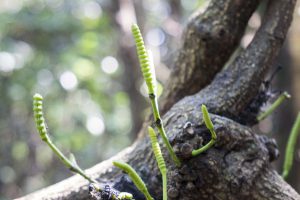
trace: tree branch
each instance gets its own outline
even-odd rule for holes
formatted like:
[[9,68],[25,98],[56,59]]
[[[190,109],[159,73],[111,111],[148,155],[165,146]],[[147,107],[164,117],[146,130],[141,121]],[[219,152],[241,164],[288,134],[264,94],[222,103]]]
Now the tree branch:
[[255,180],[254,188],[252,189],[253,193],[253,200],[271,200],[269,199],[276,200],[289,200],[300,199],[299,194],[296,193],[294,189],[292,189],[289,185],[285,184],[285,183],[281,176],[279,176],[277,172],[273,170],[267,169],[257,178],[256,182]]
[[[44,200],[48,199],[57,200],[69,199],[76,200],[90,199],[88,189],[88,182],[79,175],[75,175],[73,176],[53,185],[35,192],[23,197],[16,199],[17,200],[39,200],[43,199]],[[98,164],[87,170],[86,169],[86,173],[93,178],[102,177],[97,182],[104,183],[108,183],[110,178],[108,177],[112,177],[112,174],[116,174],[116,169],[112,170],[113,164],[112,166],[112,161],[117,160],[122,160],[132,153],[132,151],[135,146],[136,145],[132,145],[132,146],[125,149],[121,152],[115,156]]]
[[211,82],[217,72],[221,70],[225,63],[236,48],[243,34],[251,15],[259,4],[258,0],[247,1],[247,0],[238,1],[234,0],[212,0],[204,13],[202,15],[199,10],[189,22],[183,34],[183,41],[182,46],[175,61],[172,71],[162,98],[162,113],[168,110],[172,105],[185,96],[193,94],[197,92]]
[[[209,140],[209,133],[203,121],[202,116],[197,109],[194,109],[180,113],[177,109],[170,112],[165,116],[165,121],[167,125],[166,129],[170,136],[170,140],[178,156],[184,161],[182,167],[177,168],[168,156],[166,162],[168,166],[168,193],[169,199],[174,200],[185,199],[189,200],[204,199],[225,199],[268,200],[279,199],[298,200],[300,196],[276,173],[270,167],[270,162],[274,160],[274,145],[269,145],[275,142],[263,136],[257,136],[251,129],[241,125],[229,119],[212,114],[211,116],[218,137],[216,145],[205,153],[195,157],[191,157],[191,151]],[[125,150],[119,155],[92,168],[88,173],[93,174],[93,177],[99,177],[100,182],[111,183],[117,190],[131,192],[136,199],[144,199],[142,195],[138,192],[131,180],[119,170],[111,166],[112,160],[122,160],[130,163],[141,176],[148,186],[150,193],[158,199],[162,194],[161,187],[157,187],[161,184],[160,174],[153,156],[148,138],[143,138],[130,148]],[[86,182],[76,176],[48,188],[24,197],[18,200],[33,199],[88,199],[88,195]],[[187,133],[184,126],[187,122],[192,124],[192,132]]]
[[[254,98],[257,94],[267,72],[273,63],[283,43],[284,39],[292,20],[293,12],[296,1],[294,0],[274,0],[269,2],[268,9],[262,25],[256,34],[253,40],[250,44],[247,49],[242,52],[241,55],[237,57],[230,67],[218,74],[212,83],[197,95],[199,99],[205,100],[204,102],[200,101],[196,104],[200,107],[202,103],[206,104],[209,109],[210,107],[210,112],[226,116],[239,121],[243,121],[239,116]],[[201,98],[206,95],[205,99]]]

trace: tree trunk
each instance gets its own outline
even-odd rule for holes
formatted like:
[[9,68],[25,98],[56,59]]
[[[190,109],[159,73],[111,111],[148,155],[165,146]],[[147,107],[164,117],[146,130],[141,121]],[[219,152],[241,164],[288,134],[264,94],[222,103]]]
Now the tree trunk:
[[[183,44],[174,65],[164,96],[162,107],[164,112],[163,121],[170,141],[176,153],[182,161],[182,166],[178,168],[173,164],[164,147],[163,151],[168,167],[168,198],[172,200],[225,199],[234,200],[238,199],[253,200],[300,200],[300,195],[292,188],[271,168],[270,163],[278,157],[278,153],[275,140],[257,134],[249,127],[257,123],[256,119],[259,109],[265,98],[266,91],[259,90],[265,75],[272,64],[281,47],[292,19],[293,10],[296,0],[273,0],[269,2],[262,24],[251,43],[232,63],[228,68],[221,70],[224,65],[237,46],[243,34],[250,17],[258,5],[260,1],[232,0],[211,0],[210,4],[207,9],[202,15],[197,14],[190,20],[184,33]],[[109,184],[118,190],[131,192],[137,200],[145,199],[137,190],[130,179],[118,169],[112,166],[112,160],[121,160],[133,166],[145,181],[152,195],[157,199],[162,199],[162,191],[160,174],[155,161],[146,132],[146,126],[150,123],[146,121],[135,143],[114,157],[95,166],[86,172],[104,184]],[[77,175],[59,183],[19,199],[90,199],[87,189],[88,183]],[[192,149],[196,149],[210,140],[210,135],[203,122],[201,110],[202,103],[207,106],[214,124],[217,135],[217,143],[206,152],[195,157],[190,156]],[[186,131],[185,123],[189,123],[193,126]]]

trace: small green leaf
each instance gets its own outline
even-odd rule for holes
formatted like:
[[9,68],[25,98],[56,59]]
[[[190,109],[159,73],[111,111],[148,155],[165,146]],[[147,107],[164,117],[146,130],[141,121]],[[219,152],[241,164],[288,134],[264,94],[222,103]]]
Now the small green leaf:
[[75,166],[79,167],[75,157],[73,153],[70,153],[69,158],[70,162]]
[[202,106],[201,105],[204,121],[206,126],[209,130],[213,130],[214,128],[213,124],[211,120],[207,109],[205,105],[203,103]]

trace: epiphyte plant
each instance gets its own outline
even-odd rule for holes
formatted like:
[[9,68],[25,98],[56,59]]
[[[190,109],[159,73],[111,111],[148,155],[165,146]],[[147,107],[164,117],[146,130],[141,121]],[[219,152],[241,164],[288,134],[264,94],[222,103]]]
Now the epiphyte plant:
[[204,121],[204,122],[207,128],[210,132],[211,136],[211,139],[207,144],[200,148],[192,151],[192,155],[194,156],[198,155],[212,147],[215,144],[217,137],[216,133],[215,133],[213,124],[211,120],[207,109],[205,105],[203,103],[201,107]]
[[108,192],[108,184],[103,188],[101,188],[99,183],[95,180],[88,176],[78,165],[73,154],[72,153],[69,160],[56,146],[49,137],[47,127],[44,116],[43,109],[43,97],[39,94],[35,94],[33,97],[33,108],[34,116],[36,127],[42,140],[48,145],[51,149],[59,158],[66,167],[71,171],[80,175],[91,183],[89,188],[90,192],[96,199],[109,200],[133,200],[132,194],[125,192],[119,192],[110,187]]
[[132,27],[132,33],[135,41],[137,52],[139,59],[140,64],[142,73],[145,81],[147,85],[148,89],[149,95],[151,94],[156,95],[156,79],[154,67],[151,63],[152,63],[150,60],[146,49],[144,43],[140,30],[137,24],[133,24]]
[[292,128],[288,141],[286,148],[285,157],[283,168],[282,176],[285,180],[287,178],[292,167],[294,154],[297,139],[300,133],[300,112],[299,112]]
[[[73,154],[69,159],[57,148],[49,137],[43,111],[43,97],[39,94],[35,94],[33,97],[33,109],[36,126],[41,138],[52,150],[59,158],[65,166],[74,172],[80,175],[91,183],[89,189],[94,198],[104,200],[133,200],[133,195],[125,192],[119,192],[107,184],[102,189],[98,182],[87,175],[85,173],[78,165]],[[136,44],[138,54],[143,75],[148,88],[148,93],[152,108],[156,126],[163,141],[166,146],[169,153],[176,166],[179,167],[181,163],[172,148],[166,135],[159,111],[156,90],[156,81],[153,62],[149,60],[149,57],[147,52],[139,29],[137,25],[132,25],[132,31]],[[162,175],[163,183],[163,200],[167,200],[167,168],[159,146],[155,132],[153,128],[149,127],[148,130],[152,146],[158,165],[160,171]],[[131,178],[138,189],[145,195],[147,200],[154,200],[151,196],[145,184],[133,168],[126,163],[114,162],[112,163],[127,173]],[[205,105],[202,105],[202,111],[205,124],[211,134],[211,141],[199,149],[192,152],[192,155],[195,156],[209,149],[215,142],[217,137],[212,123]]]
[[144,43],[140,30],[137,24],[133,24],[132,27],[132,32],[135,42],[138,56],[142,73],[148,89],[148,93],[151,104],[155,122],[155,124],[162,138],[164,143],[166,146],[171,157],[175,164],[179,167],[181,164],[181,162],[174,152],[165,132],[163,123],[160,116],[157,99],[156,84],[155,70],[154,69],[153,62],[149,60],[149,57],[146,49]]
[[87,180],[92,183],[97,183],[97,181],[93,179],[86,175],[84,171],[79,167],[76,161],[74,155],[73,157],[71,153],[71,159],[68,159],[54,144],[50,138],[48,134],[47,128],[43,112],[43,97],[39,94],[35,94],[33,97],[33,107],[34,117],[37,129],[41,138],[51,149],[59,158],[66,167],[72,171],[80,175]]
[[162,175],[163,191],[163,200],[167,200],[167,168],[163,157],[162,154],[154,129],[152,127],[148,127],[148,131],[151,142],[152,148],[154,152],[155,157],[158,165],[158,167]]
[[139,191],[141,191],[145,196],[147,200],[154,200],[154,199],[150,194],[144,182],[134,169],[129,165],[126,163],[124,163],[115,161],[114,160],[113,165],[119,168],[128,174],[135,185]]
[[[163,189],[163,200],[167,200],[167,168],[157,139],[156,134],[153,128],[152,127],[148,127],[148,131],[151,142],[152,147],[158,166],[159,169],[162,175]],[[112,163],[117,167],[121,169],[129,175],[135,185],[145,196],[147,200],[154,200],[151,196],[145,184],[141,178],[138,174],[131,166],[126,163],[123,163],[115,161]]]

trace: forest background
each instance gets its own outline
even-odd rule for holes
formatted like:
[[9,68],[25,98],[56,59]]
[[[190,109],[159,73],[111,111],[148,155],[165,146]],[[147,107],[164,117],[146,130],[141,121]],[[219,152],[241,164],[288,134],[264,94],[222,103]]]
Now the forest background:
[[[57,146],[65,152],[74,153],[81,167],[87,168],[112,156],[134,141],[146,114],[151,111],[146,101],[146,89],[139,71],[133,40],[130,33],[130,26],[136,20],[142,29],[147,45],[153,53],[158,79],[162,85],[158,89],[163,93],[163,85],[168,77],[172,60],[178,47],[182,30],[192,12],[200,7],[204,10],[209,1],[203,0],[194,1],[184,0],[147,0],[141,1],[121,0],[117,1],[101,0],[96,1],[82,0],[0,0],[0,200],[15,198],[60,181],[72,175],[40,139],[34,127],[32,112],[32,95],[39,91],[45,98],[44,107],[50,132]],[[296,115],[300,108],[300,76],[300,5],[295,9],[294,20],[278,60],[271,71],[275,71],[278,66],[283,66],[272,82],[271,91],[287,91],[292,95],[292,99],[285,103],[270,117],[265,120],[256,128],[269,136],[276,138],[281,154],[280,158],[274,164],[277,170],[281,171],[284,150],[287,138]],[[251,18],[246,32],[240,43],[240,48],[245,48],[250,42],[261,22],[260,9]],[[300,193],[300,174],[295,172],[300,169],[300,152],[298,144],[295,157],[295,164],[288,182]]]

